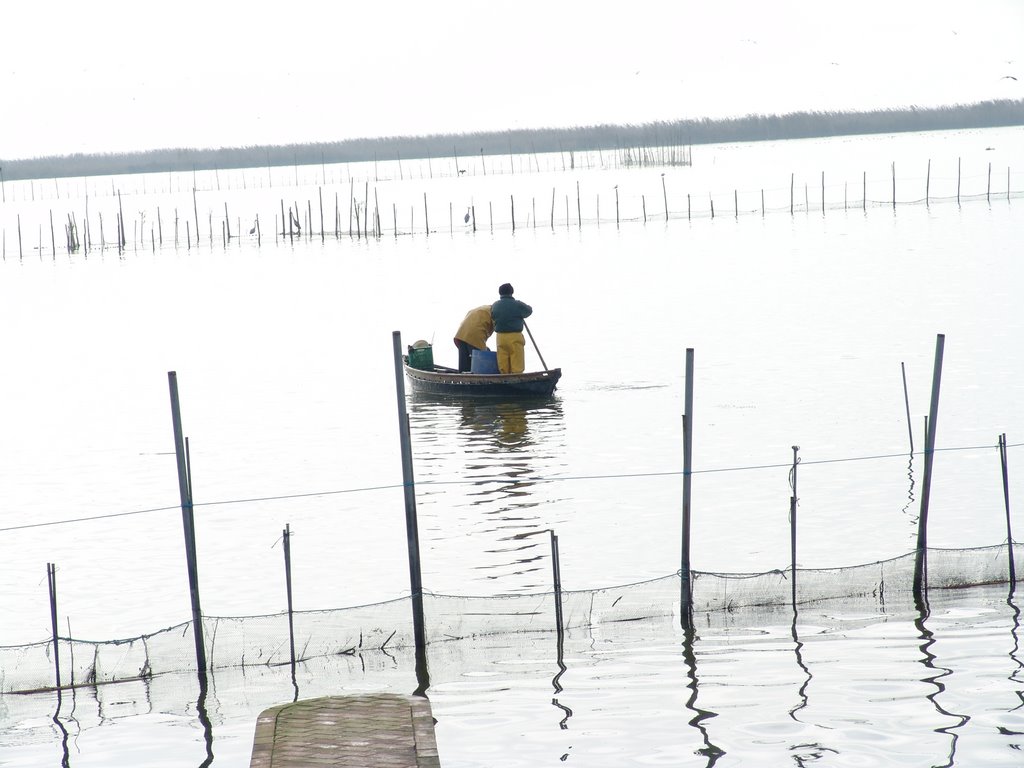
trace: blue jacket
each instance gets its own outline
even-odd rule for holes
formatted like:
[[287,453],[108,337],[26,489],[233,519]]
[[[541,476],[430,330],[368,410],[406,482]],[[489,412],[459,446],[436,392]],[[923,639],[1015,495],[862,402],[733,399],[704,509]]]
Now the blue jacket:
[[494,323],[494,329],[496,333],[505,333],[522,332],[524,327],[523,320],[532,314],[532,307],[525,303],[516,299],[512,296],[503,296],[491,306],[491,312]]

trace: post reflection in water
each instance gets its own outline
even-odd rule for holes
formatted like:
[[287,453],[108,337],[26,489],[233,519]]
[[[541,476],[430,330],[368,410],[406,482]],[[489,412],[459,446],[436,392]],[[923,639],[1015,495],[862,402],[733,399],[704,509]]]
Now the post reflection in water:
[[208,677],[205,671],[198,672],[199,690],[199,695],[197,701],[197,714],[203,729],[206,752],[206,757],[200,764],[200,768],[206,768],[213,763],[214,757],[212,748],[213,740],[212,724],[206,706],[206,701],[208,693]]
[[[542,481],[558,475],[564,467],[565,436],[561,401],[557,399],[502,401],[445,398],[413,392],[409,409],[422,531],[436,553],[442,548],[459,547],[460,551],[443,555],[456,558],[484,582],[500,582],[502,593],[545,591],[552,587],[544,575],[547,554],[542,536],[554,524],[547,513],[556,499],[557,485]],[[454,526],[466,533],[465,540],[453,542],[450,533]],[[487,594],[495,592],[492,585],[478,590]]]
[[[55,725],[61,734],[61,738],[62,756],[60,765],[64,768],[68,768],[71,765],[68,741],[69,739],[69,733],[63,722],[60,719],[60,713],[62,705],[62,693],[58,688],[57,693],[57,707],[52,719]],[[72,712],[68,719],[73,721],[73,715],[74,707],[72,704]]]
[[914,489],[915,485],[914,470],[914,453],[910,452],[907,468],[907,475],[909,482],[909,486],[907,494],[907,503],[902,509],[903,514],[907,516],[910,523],[910,536],[911,540],[916,542],[918,517],[911,509],[915,504],[915,500]]
[[801,702],[788,712],[790,716],[793,720],[800,721],[796,714],[808,706],[808,701],[807,689],[812,679],[812,675],[809,669],[804,662],[802,655],[803,643],[800,641],[797,628],[798,614],[795,604],[793,607],[793,617],[791,627],[791,634],[794,644],[794,651],[797,663],[804,674],[804,679],[800,687],[798,692]]
[[717,713],[702,709],[697,706],[697,701],[699,685],[697,673],[696,652],[695,646],[698,638],[694,629],[691,626],[683,629],[683,656],[687,671],[687,688],[690,692],[686,702],[686,707],[695,714],[687,723],[697,730],[703,743],[703,747],[697,750],[697,753],[707,758],[706,766],[713,766],[726,752],[712,742],[704,721],[716,717]]
[[[1020,610],[1014,601],[1014,588],[1012,584],[1008,598],[1007,603],[1011,609],[1013,618],[1011,633],[1013,640],[1013,646],[1009,654],[1016,667],[1009,676],[1010,680],[1016,683],[1024,683],[1024,678],[1020,675],[1024,667],[1024,662],[1019,658],[1020,644],[1019,632],[1020,628]],[[1015,711],[1024,707],[1024,690],[1018,688],[1015,692],[1021,703],[1009,711]]]
[[939,701],[939,695],[946,690],[946,685],[940,680],[953,674],[953,670],[935,664],[936,656],[930,651],[935,642],[934,635],[927,626],[927,621],[930,616],[930,609],[926,597],[917,603],[917,615],[914,622],[922,642],[919,647],[922,655],[921,663],[930,671],[934,671],[936,674],[923,677],[920,681],[935,687],[933,691],[926,696],[940,715],[956,720],[953,724],[935,729],[935,732],[950,736],[950,744],[947,762],[935,768],[948,768],[954,765],[957,743],[959,736],[958,731],[970,720],[970,716],[951,713],[944,708]]

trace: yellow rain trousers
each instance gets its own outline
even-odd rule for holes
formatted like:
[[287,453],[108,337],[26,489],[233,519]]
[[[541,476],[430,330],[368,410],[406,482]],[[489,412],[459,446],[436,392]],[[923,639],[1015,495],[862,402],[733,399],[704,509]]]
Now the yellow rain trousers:
[[497,360],[499,372],[503,374],[525,372],[525,338],[521,332],[512,332],[510,333],[497,333]]

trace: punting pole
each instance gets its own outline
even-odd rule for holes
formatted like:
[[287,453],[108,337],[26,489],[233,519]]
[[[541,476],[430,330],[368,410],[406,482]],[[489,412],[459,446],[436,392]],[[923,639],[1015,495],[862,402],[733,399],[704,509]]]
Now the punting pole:
[[924,471],[919,519],[913,590],[915,600],[920,604],[926,595],[927,585],[927,524],[931,477],[932,473],[942,366],[944,346],[944,334],[937,334],[931,398],[926,434],[926,443],[924,453]]
[[549,370],[537,345],[528,326],[524,319],[524,328],[527,332],[534,347],[540,359],[545,371]]
[[692,584],[690,550],[691,514],[692,431],[693,427],[693,386],[694,352],[693,348],[686,348],[683,429],[683,507],[681,554],[681,599],[680,610],[682,628],[693,629]]
[[402,464],[411,593],[418,677],[421,691],[426,689],[426,642],[418,529],[409,420],[406,405],[401,340],[400,331],[393,331],[393,349]]
[[188,575],[197,666],[198,672],[205,674],[207,667],[199,590],[193,509],[188,462],[186,454],[186,445],[183,435],[176,372],[168,372],[174,438],[186,555],[187,571]]

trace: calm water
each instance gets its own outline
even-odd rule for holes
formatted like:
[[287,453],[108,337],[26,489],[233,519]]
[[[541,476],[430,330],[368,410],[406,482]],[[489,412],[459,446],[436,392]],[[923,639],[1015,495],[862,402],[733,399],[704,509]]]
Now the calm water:
[[[567,634],[560,659],[554,633],[509,635],[430,647],[431,700],[442,764],[448,767],[567,765],[606,767],[629,765],[735,766],[836,765],[883,766],[1017,766],[1024,748],[1024,662],[1021,657],[1019,610],[1002,589],[978,588],[952,596],[934,595],[928,616],[894,606],[827,604],[802,609],[795,623],[790,611],[717,617],[688,637],[669,621],[615,624]],[[371,653],[355,658],[318,659],[300,666],[294,682],[285,667],[217,671],[203,700],[191,675],[164,675],[146,683],[126,683],[76,691],[61,701],[61,730],[52,720],[58,705],[52,696],[5,697],[0,766],[59,765],[65,753],[71,766],[248,766],[255,718],[269,704],[343,692],[370,691],[408,692],[416,683],[410,655]]]
[[[376,186],[368,168],[302,169],[298,187],[281,175],[257,187],[263,171],[198,179],[201,232],[211,219],[218,235],[225,201],[245,231],[259,213],[263,238],[170,247],[171,212],[192,213],[191,176],[119,179],[125,216],[149,233],[160,205],[166,245],[78,255],[50,254],[48,210],[59,225],[69,207],[82,220],[87,191],[93,228],[102,210],[109,240],[118,205],[104,181],[73,181],[69,190],[5,186],[0,301],[8,375],[0,378],[0,525],[3,544],[0,646],[36,641],[50,635],[44,564],[58,564],[60,620],[76,638],[109,639],[153,631],[189,617],[166,375],[177,370],[194,479],[204,613],[212,615],[266,614],[284,609],[280,530],[291,525],[296,608],[329,608],[400,596],[408,591],[391,336],[432,339],[440,362],[456,359],[450,336],[466,308],[491,300],[498,284],[510,280],[536,311],[529,324],[545,361],[565,371],[555,401],[525,409],[410,398],[425,586],[434,592],[483,595],[550,590],[547,529],[559,533],[564,587],[582,589],[663,576],[679,568],[684,349],[695,348],[694,567],[739,572],[789,567],[788,463],[800,445],[800,566],[842,566],[894,556],[913,548],[921,458],[908,468],[909,442],[900,364],[905,363],[915,446],[921,450],[937,333],[947,335],[938,434],[939,453],[931,499],[932,546],[997,544],[1006,534],[995,437],[1024,435],[1020,235],[1020,183],[1024,144],[1020,129],[695,148],[693,169],[642,170],[588,167],[565,173],[547,157],[538,171],[430,179],[404,166],[405,181],[377,183],[384,227],[398,220],[399,237],[274,243],[272,222],[282,197],[315,212],[321,183],[329,222],[337,193],[345,231],[350,190]],[[617,764],[647,755],[622,712],[664,707],[654,682],[669,677],[682,707],[679,636],[646,644],[617,640],[612,656],[629,665],[653,655],[649,682],[614,688],[599,676],[572,709],[619,713],[617,731],[580,765]],[[442,753],[458,764],[495,764],[508,746],[491,726],[517,722],[516,683],[480,691],[454,682],[431,697],[436,713],[473,711],[466,727],[439,725]],[[898,739],[903,702],[910,717],[931,700],[876,680],[847,718],[867,721],[858,738]],[[783,707],[768,708],[753,729],[723,762],[774,750],[771,733],[793,722]],[[1011,665],[1008,648],[975,636],[969,607],[958,655],[982,666]],[[286,697],[275,682],[216,729],[237,730],[246,760],[255,712]],[[854,687],[860,671],[852,651],[828,669]],[[945,745],[947,720],[922,716],[921,731]],[[921,666],[920,643],[908,638],[894,663]],[[688,760],[694,745],[685,739],[650,760]],[[9,704],[3,732],[12,737],[30,727]],[[1020,498],[1019,451],[1010,450],[1010,497]],[[723,641],[720,662],[738,668],[748,658]],[[165,734],[164,724],[133,712],[124,721]],[[172,710],[193,740],[194,707]],[[872,721],[877,699],[897,713],[886,724]],[[429,194],[432,235],[422,235],[423,192]],[[990,728],[977,742],[999,752],[1001,735]],[[684,708],[671,711],[675,736],[691,718]],[[967,693],[962,710],[982,719],[980,700]],[[17,258],[15,228],[20,214],[26,255]],[[580,754],[538,736],[556,757]],[[75,764],[108,754],[99,746],[81,751]],[[477,212],[477,232],[460,222],[469,205]],[[792,674],[792,647],[788,662],[757,674]],[[506,670],[517,651],[486,660]],[[516,198],[517,231],[509,223],[509,196]],[[900,205],[891,207],[892,162]],[[958,158],[964,198],[955,202]],[[797,211],[789,215],[791,173]],[[614,225],[617,184],[622,222]],[[864,173],[869,203],[860,209]],[[801,729],[792,743],[813,742]]]

